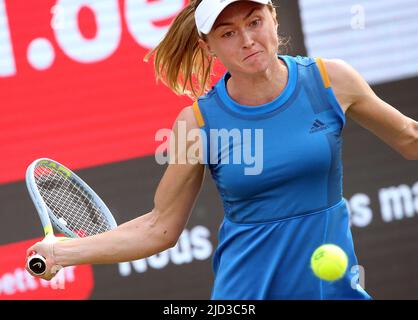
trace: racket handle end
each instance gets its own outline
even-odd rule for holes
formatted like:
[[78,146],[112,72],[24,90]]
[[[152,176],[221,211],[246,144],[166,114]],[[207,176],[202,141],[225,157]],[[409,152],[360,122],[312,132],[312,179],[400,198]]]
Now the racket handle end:
[[40,276],[44,274],[46,270],[46,259],[42,256],[38,254],[34,254],[29,257],[27,263],[28,267],[35,275]]

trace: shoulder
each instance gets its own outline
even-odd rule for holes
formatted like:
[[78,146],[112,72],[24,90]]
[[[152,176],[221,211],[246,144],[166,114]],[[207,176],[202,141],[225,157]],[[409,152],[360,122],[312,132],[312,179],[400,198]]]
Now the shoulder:
[[322,59],[331,82],[332,87],[344,85],[347,89],[354,89],[359,88],[366,83],[366,82],[360,73],[348,63],[341,59]]
[[196,105],[192,104],[181,109],[176,118],[174,124],[175,127],[178,127],[179,123],[183,123],[187,125],[186,126],[187,132],[191,129],[196,129],[200,127],[199,122],[199,118],[200,114],[198,109],[196,109]]
[[359,72],[355,68],[345,61],[340,59],[322,59],[332,87],[338,100],[344,105],[344,109],[348,109],[350,105],[354,104],[359,100],[371,95],[372,93],[370,86]]
[[341,59],[330,59],[322,58],[321,60],[323,61],[328,73],[330,77],[336,79],[355,76],[356,71],[350,64],[345,61]]

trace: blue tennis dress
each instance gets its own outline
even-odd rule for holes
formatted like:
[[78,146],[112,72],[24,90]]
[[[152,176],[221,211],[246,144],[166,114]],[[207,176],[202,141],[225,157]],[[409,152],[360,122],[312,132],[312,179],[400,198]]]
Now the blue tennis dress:
[[[223,202],[224,218],[219,230],[217,247],[213,257],[214,282],[211,299],[371,299],[359,283],[359,270],[350,229],[348,206],[342,194],[342,163],[341,156],[342,138],[341,133],[345,123],[345,116],[320,68],[320,60],[299,56],[295,57],[278,55],[288,66],[289,76],[285,89],[274,101],[258,106],[243,106],[231,99],[226,91],[226,83],[231,75],[227,72],[207,94],[199,98],[194,105],[195,111],[199,116],[201,130],[207,139],[205,159]],[[332,282],[322,281],[314,275],[310,267],[310,258],[315,248],[327,242],[340,246],[347,253],[349,260],[347,272],[342,279]]]

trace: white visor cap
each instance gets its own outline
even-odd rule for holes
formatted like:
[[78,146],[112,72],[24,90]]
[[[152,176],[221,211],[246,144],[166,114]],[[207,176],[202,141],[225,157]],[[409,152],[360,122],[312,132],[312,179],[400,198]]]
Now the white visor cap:
[[[245,1],[243,0],[203,0],[198,6],[195,12],[195,19],[196,25],[199,35],[204,34],[208,34],[211,30],[217,18],[220,14],[226,7],[232,3],[239,1]],[[267,4],[271,2],[270,0],[244,0],[246,1],[250,1],[262,4]]]

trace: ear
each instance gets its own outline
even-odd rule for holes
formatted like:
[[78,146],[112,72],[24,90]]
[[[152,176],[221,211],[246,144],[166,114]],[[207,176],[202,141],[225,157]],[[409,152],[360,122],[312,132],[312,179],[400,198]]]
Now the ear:
[[273,15],[274,24],[277,29],[279,27],[278,18],[277,20],[277,15]]
[[272,15],[275,27],[277,29],[279,26],[278,20],[277,13],[275,10],[273,13],[272,11]]
[[199,39],[198,42],[199,47],[204,50],[205,53],[209,58],[213,58],[217,56],[216,55],[214,51],[211,48],[208,43],[209,42],[204,41],[203,39]]

